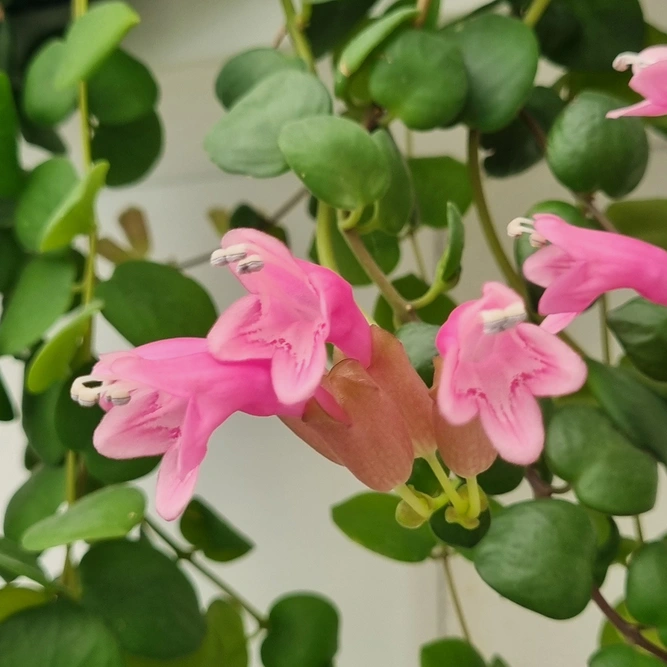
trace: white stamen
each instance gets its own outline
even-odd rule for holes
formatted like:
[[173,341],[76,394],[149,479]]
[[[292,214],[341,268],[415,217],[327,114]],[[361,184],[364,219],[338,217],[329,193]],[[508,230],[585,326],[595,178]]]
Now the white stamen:
[[264,263],[261,257],[257,254],[253,254],[239,261],[237,265],[237,270],[238,274],[244,274],[257,272],[263,269]]
[[211,256],[210,263],[215,266],[225,266],[242,260],[246,258],[248,250],[246,245],[242,244],[236,244],[214,251]]
[[510,237],[518,237],[525,233],[530,235],[530,242],[531,246],[538,248],[545,246],[547,244],[547,240],[535,230],[533,219],[520,217],[510,221],[507,227],[507,232]]
[[501,333],[510,329],[527,320],[527,314],[523,302],[516,302],[504,309],[491,309],[481,311],[481,315],[484,333],[490,335]]
[[644,67],[648,64],[636,53],[632,52],[624,52],[615,57],[612,65],[615,70],[621,72],[625,71],[631,67],[637,67],[639,68]]
[[129,391],[132,387],[132,384],[121,382],[115,382],[103,387],[103,396],[115,406],[120,406],[125,405],[130,402],[131,398]]
[[91,375],[76,378],[72,385],[70,393],[72,399],[84,407],[91,407],[97,403],[103,390],[103,381]]

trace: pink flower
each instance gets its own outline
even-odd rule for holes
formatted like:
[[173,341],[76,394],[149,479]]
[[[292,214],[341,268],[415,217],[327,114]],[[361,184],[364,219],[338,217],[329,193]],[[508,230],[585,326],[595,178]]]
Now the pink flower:
[[650,301],[667,306],[667,252],[646,242],[619,234],[576,227],[551,214],[536,214],[533,219],[519,219],[512,221],[508,227],[509,234],[513,236],[530,232],[532,244],[541,248],[526,260],[523,266],[523,274],[529,281],[546,288],[538,306],[540,314],[548,315],[542,326],[553,334],[560,331],[605,293],[614,289],[631,288]]
[[526,316],[523,302],[513,290],[499,283],[491,282],[484,285],[482,298],[458,306],[437,334],[436,345],[444,360],[437,396],[438,406],[443,417],[452,425],[464,425],[479,416],[482,427],[501,457],[513,463],[524,465],[534,462],[540,455],[544,442],[544,427],[539,405],[535,397],[558,396],[576,392],[586,379],[586,366],[582,359],[559,339],[536,325],[525,322]]
[[639,53],[622,53],[614,60],[613,67],[620,72],[632,67],[633,75],[629,83],[630,88],[646,99],[636,104],[609,112],[606,117],[615,119],[624,116],[639,116],[650,117],[667,115],[667,46],[655,46],[645,49]]
[[213,253],[212,264],[229,266],[250,294],[240,299],[223,313],[208,336],[210,351],[220,361],[270,360],[273,388],[280,401],[286,404],[298,403],[311,397],[320,383],[325,369],[327,357],[325,343],[330,342],[366,367],[370,361],[371,345],[369,325],[354,301],[351,286],[337,274],[323,267],[295,258],[283,244],[269,235],[250,229],[237,229],[229,232],[222,238],[222,249]]
[[280,403],[272,389],[270,368],[266,361],[235,363],[225,363],[215,360],[208,351],[206,338],[183,338],[160,341],[142,346],[130,351],[103,355],[89,376],[78,378],[72,385],[72,398],[84,406],[99,404],[106,412],[94,434],[94,446],[103,456],[118,459],[163,455],[158,476],[156,506],[158,513],[167,520],[175,519],[183,510],[192,496],[200,466],[206,454],[208,441],[213,432],[234,412],[240,411],[259,416],[302,413],[303,405],[287,408]]

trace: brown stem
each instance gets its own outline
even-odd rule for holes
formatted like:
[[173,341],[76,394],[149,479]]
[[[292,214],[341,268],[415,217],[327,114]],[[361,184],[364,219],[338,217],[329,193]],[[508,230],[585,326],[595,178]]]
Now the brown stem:
[[423,26],[426,20],[430,7],[432,3],[432,0],[418,0],[417,5],[417,9],[419,13],[414,23],[415,27],[419,28]]

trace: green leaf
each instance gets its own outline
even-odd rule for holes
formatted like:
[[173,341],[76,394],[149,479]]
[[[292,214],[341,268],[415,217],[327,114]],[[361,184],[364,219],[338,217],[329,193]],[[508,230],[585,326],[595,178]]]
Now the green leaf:
[[30,551],[39,551],[81,540],[94,541],[123,537],[144,519],[145,498],[142,492],[133,487],[115,486],[101,489],[81,498],[69,506],[65,512],[47,517],[31,526],[23,535],[22,542],[24,548]]
[[69,377],[73,370],[71,366],[84,336],[90,326],[90,321],[93,316],[100,311],[103,304],[98,300],[94,300],[90,303],[79,307],[71,312],[66,323],[51,337],[41,346],[32,358],[27,369],[27,377],[26,381],[28,390],[33,393],[41,393],[52,385]]
[[248,50],[236,55],[226,62],[216,79],[215,88],[216,95],[225,108],[229,109],[263,80],[275,73],[284,70],[305,70],[305,65],[301,59],[288,56],[273,48],[267,47],[261,47]]
[[472,646],[466,641],[459,639],[443,639],[429,644],[422,647],[420,667],[486,667],[486,663]]
[[550,469],[557,475],[571,484],[577,497],[582,504],[607,514],[630,516],[649,511],[655,504],[657,492],[658,476],[657,466],[653,457],[637,448],[612,426],[611,422],[598,410],[583,406],[567,406],[558,410],[550,421],[546,443],[546,452]]
[[24,116],[21,116],[20,121],[21,131],[26,142],[39,147],[55,155],[63,155],[68,151],[60,136],[53,128],[38,126]]
[[57,401],[62,389],[66,390],[69,395],[69,386],[65,387],[63,382],[51,387],[42,394],[36,395],[30,394],[24,384],[22,404],[22,426],[25,432],[29,445],[37,454],[42,461],[48,465],[55,466],[62,462],[65,454],[65,448],[57,432],[55,422]]
[[23,173],[19,162],[18,147],[19,122],[13,97],[11,83],[6,73],[0,70],[0,198],[13,198],[17,196],[23,184]]
[[5,665],[61,667],[123,667],[124,663],[114,636],[98,617],[66,600],[60,600],[51,604],[26,610],[16,614],[0,625],[0,654]]
[[31,476],[13,495],[6,508],[4,520],[4,533],[7,538],[19,543],[26,530],[39,521],[53,514],[64,501],[65,497],[65,473],[64,468],[58,468],[40,467]]
[[279,240],[289,247],[289,238],[286,229],[282,226],[269,219],[257,210],[246,204],[240,204],[234,211],[231,216],[225,224],[225,230],[222,234],[226,233],[227,229],[248,228],[256,229],[270,235]]
[[594,577],[595,583],[599,588],[603,585],[609,567],[617,558],[621,544],[621,537],[618,527],[612,517],[606,515],[593,510],[589,510],[588,514],[594,528],[596,536],[597,553],[594,568]]
[[7,422],[11,421],[15,418],[15,414],[12,400],[9,394],[1,375],[0,376],[0,421]]
[[80,564],[80,573],[83,592],[82,602],[88,608],[101,616],[113,630],[122,648],[136,655],[159,659],[177,658],[192,653],[200,647],[206,632],[206,624],[200,613],[196,594],[191,584],[175,562],[146,542],[112,541],[94,545],[83,558]]
[[630,646],[624,645],[616,645],[607,647],[601,649],[592,656],[588,663],[589,667],[660,667],[665,664],[653,656],[640,652],[636,649]]
[[[515,175],[524,172],[543,158],[543,148],[538,142],[527,121],[526,117],[522,115],[500,131],[482,135],[481,140],[482,147],[491,153],[484,160],[484,167],[487,174],[493,177],[501,178]],[[553,89],[536,86],[532,91],[522,112],[532,120],[546,135],[565,104]]]
[[447,203],[452,202],[463,215],[467,211],[472,201],[472,190],[466,165],[455,159],[447,156],[435,157],[412,158],[408,160],[415,188],[420,222],[430,227],[441,228],[447,226]]
[[[436,29],[439,21],[441,6],[441,0],[433,0],[429,5],[423,26],[426,29]],[[387,9],[386,14],[398,8],[415,6],[417,0],[395,0]]]
[[[441,325],[445,321],[456,305],[447,295],[441,294],[429,305],[417,310],[417,314],[422,321],[430,324]],[[399,277],[391,283],[403,297],[409,300],[415,299],[426,293],[428,286],[424,281],[413,274]],[[373,318],[379,326],[393,333],[395,329],[392,310],[385,298],[379,295],[373,314]]]
[[484,581],[501,595],[522,606],[550,618],[559,619],[571,618],[581,613],[589,602],[593,583],[593,568],[596,552],[596,539],[591,522],[582,508],[560,500],[542,499],[519,503],[508,508],[494,519],[489,532],[476,548],[474,559],[476,569]]
[[343,118],[330,116],[314,116],[287,124],[281,131],[278,143],[286,161],[315,197],[337,209],[352,210],[366,206],[378,200],[387,192],[391,176],[389,166],[384,153],[365,130],[352,121]]
[[372,99],[402,121],[408,128],[416,130],[429,130],[448,125],[458,117],[466,103],[468,91],[468,79],[463,57],[455,39],[441,36],[415,29],[406,29],[391,39],[382,49],[370,72],[369,87]]
[[145,261],[128,261],[116,267],[111,279],[98,285],[96,293],[104,302],[103,315],[129,342],[136,346],[162,339],[180,337],[205,337],[217,318],[215,307],[208,293],[195,281],[185,276],[177,268]]
[[389,234],[399,235],[409,219],[415,204],[415,194],[410,171],[405,160],[388,131],[382,129],[373,133],[372,138],[375,143],[383,154],[389,167],[390,179],[388,188],[385,194],[378,200],[375,212],[380,229]]
[[325,87],[314,75],[298,71],[286,70],[272,74],[253,87],[207,134],[204,146],[211,160],[225,171],[263,178],[276,176],[288,170],[288,165],[278,145],[279,136],[284,126],[291,121],[331,113],[331,99]]
[[432,514],[429,523],[434,534],[443,542],[449,545],[457,548],[462,547],[469,549],[476,546],[484,537],[488,532],[491,525],[491,514],[488,508],[479,515],[479,526],[473,529],[468,529],[457,523],[451,523],[447,521],[444,509],[439,509]]
[[16,577],[24,576],[36,582],[46,586],[49,581],[38,563],[36,555],[27,552],[13,541],[5,537],[0,537],[0,576],[7,581],[9,581]]
[[493,14],[487,14],[454,25],[443,33],[445,37],[454,36],[462,52],[468,75],[469,92],[463,118],[467,124],[484,132],[495,132],[508,125],[529,98],[537,69],[539,50],[533,31],[518,20]]
[[511,464],[498,457],[491,466],[491,467],[477,476],[478,482],[483,491],[488,495],[499,495],[511,492],[517,488],[523,480],[525,472],[524,467]]
[[125,125],[137,121],[151,113],[158,102],[159,92],[157,84],[149,69],[140,61],[121,49],[115,49],[88,82],[89,110],[102,125]]
[[[422,493],[435,497],[442,493],[442,488],[433,471],[426,461],[421,458],[415,458],[411,474],[406,483],[409,486]],[[443,463],[443,467],[446,468]]]
[[429,388],[433,384],[433,359],[440,354],[435,346],[435,339],[440,327],[439,325],[427,324],[422,322],[406,323],[396,332],[396,336],[403,344],[412,365]]
[[337,610],[325,599],[317,595],[301,594],[283,597],[274,604],[269,614],[269,629],[261,648],[262,664],[266,667],[322,667],[331,664],[338,649],[338,637],[339,623]]
[[246,554],[253,548],[254,544],[232,526],[203,500],[195,498],[191,500],[180,520],[180,529],[183,537],[197,549],[202,551],[207,558],[219,562],[228,562],[236,559]]
[[23,270],[0,323],[0,354],[18,354],[38,341],[50,327],[68,308],[72,299],[72,288],[75,278],[75,267],[71,262],[63,259],[36,258],[29,261]]
[[[609,620],[606,620],[603,626],[599,642],[601,647],[622,644],[627,644],[628,640]],[[634,625],[638,624],[636,619],[628,612],[626,604],[624,600],[613,607],[621,618]],[[649,641],[662,648],[664,648],[659,636],[658,631],[654,628],[646,628],[641,630],[641,634]]]
[[650,451],[662,464],[667,464],[667,444],[663,435],[667,432],[667,411],[665,402],[640,381],[636,379],[626,370],[607,366],[589,359],[587,363],[589,371],[587,385],[602,408],[613,423],[622,432],[637,446]]
[[[107,458],[97,452],[92,445],[92,437],[87,447],[83,452],[83,459],[87,470],[93,478],[105,484],[116,484],[136,480],[152,472],[161,460],[160,456],[144,457],[123,460]],[[70,400],[73,405],[77,406]]]
[[137,120],[126,124],[118,125],[103,124],[96,128],[91,145],[94,160],[104,160],[110,164],[107,180],[107,186],[116,187],[134,183],[147,176],[158,160],[162,151],[163,133],[160,119],[154,111]]
[[606,214],[619,232],[645,241],[667,250],[667,226],[664,222],[667,218],[667,200],[661,199],[653,199],[651,200],[642,200],[615,202],[607,208]]
[[463,254],[465,239],[465,231],[460,213],[453,202],[447,202],[447,246],[436,268],[436,277],[444,286],[448,286],[453,283],[458,281],[461,271],[461,262]]
[[33,607],[37,607],[43,605],[51,600],[53,596],[44,589],[39,590],[28,588],[24,588],[11,585],[0,588],[0,625],[10,617],[16,613]]
[[563,185],[576,192],[593,192],[601,190],[610,197],[619,198],[628,194],[639,184],[646,170],[648,159],[648,144],[645,131],[641,121],[635,118],[623,118],[614,120],[605,118],[607,112],[624,105],[622,101],[601,93],[586,91],[577,96],[557,118],[549,134],[547,150],[547,161],[552,172]]
[[0,293],[6,294],[12,290],[21,270],[21,268],[25,260],[25,254],[17,242],[13,233],[11,230],[0,230]]
[[35,252],[45,252],[60,249],[68,246],[76,235],[89,232],[94,220],[94,205],[97,194],[104,184],[109,165],[103,162],[95,164],[83,179],[79,181],[72,163],[66,158],[55,157],[41,164],[30,174],[16,210],[16,232],[19,240],[26,249]]
[[609,313],[607,320],[609,327],[621,344],[634,366],[647,376],[660,381],[667,381],[667,308],[650,302],[640,298],[635,298],[616,308]]
[[55,75],[59,68],[66,49],[65,43],[59,39],[52,39],[45,42],[29,63],[25,76],[22,102],[23,110],[28,119],[39,126],[52,126],[61,123],[74,111],[77,101],[77,88],[75,84],[65,88],[58,88],[54,85]]
[[126,2],[110,1],[96,5],[72,23],[65,37],[66,48],[56,75],[55,82],[56,87],[64,89],[74,85],[80,81],[86,80],[98,69],[117,47],[130,29],[138,24],[140,20],[139,16]]
[[[645,625],[667,629],[667,544],[664,540],[646,544],[636,551],[630,561],[627,574],[626,585],[626,602],[629,613],[640,623]],[[661,630],[661,636],[666,633]]]
[[436,542],[427,524],[415,529],[405,528],[397,523],[395,516],[400,497],[373,492],[366,492],[353,497],[333,507],[332,516],[334,523],[351,539],[369,550],[397,561],[413,563],[428,560]]

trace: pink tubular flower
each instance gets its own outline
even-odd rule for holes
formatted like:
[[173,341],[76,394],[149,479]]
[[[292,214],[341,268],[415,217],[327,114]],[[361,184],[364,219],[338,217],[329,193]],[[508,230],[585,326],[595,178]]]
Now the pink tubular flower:
[[280,401],[286,404],[298,403],[311,397],[322,379],[327,359],[325,343],[330,342],[366,367],[370,361],[371,346],[369,325],[354,301],[351,286],[337,274],[323,267],[295,258],[283,244],[269,235],[250,229],[238,229],[228,232],[222,239],[222,249],[213,253],[211,260],[214,265],[228,265],[250,294],[240,299],[223,313],[208,336],[210,351],[220,361],[270,360],[273,388]]
[[620,72],[632,67],[633,75],[629,83],[630,88],[645,98],[639,103],[609,112],[606,117],[614,119],[624,116],[636,116],[651,117],[667,115],[667,46],[654,46],[643,50],[639,53],[622,53],[614,60],[613,67]]
[[237,363],[220,363],[208,352],[206,339],[183,338],[154,342],[129,351],[103,355],[89,376],[79,378],[72,384],[72,399],[87,407],[98,402],[106,412],[94,434],[94,446],[103,456],[118,459],[163,455],[158,477],[156,504],[157,511],[164,519],[173,520],[182,512],[193,494],[199,467],[206,453],[208,441],[214,430],[235,412],[240,411],[259,416],[282,414],[300,414],[304,406],[286,407],[279,402],[272,389],[269,364],[265,361]]
[[436,345],[444,360],[437,396],[438,406],[443,417],[454,426],[468,423],[478,416],[484,430],[501,457],[513,463],[524,465],[534,462],[540,455],[544,442],[544,427],[539,405],[535,397],[558,396],[575,392],[584,384],[587,370],[584,361],[559,339],[536,325],[525,322],[526,316],[523,302],[513,290],[499,283],[491,282],[484,285],[482,298],[458,306],[437,334]]
[[542,325],[549,332],[556,333],[564,328],[603,294],[616,289],[631,288],[647,299],[661,305],[667,305],[667,252],[646,242],[616,233],[578,228],[551,214],[536,214],[533,219],[516,219],[509,224],[508,231],[512,237],[526,232],[531,234],[531,242],[541,249],[526,260],[523,266],[523,274],[529,281],[546,288],[538,306],[540,314],[548,316]]

